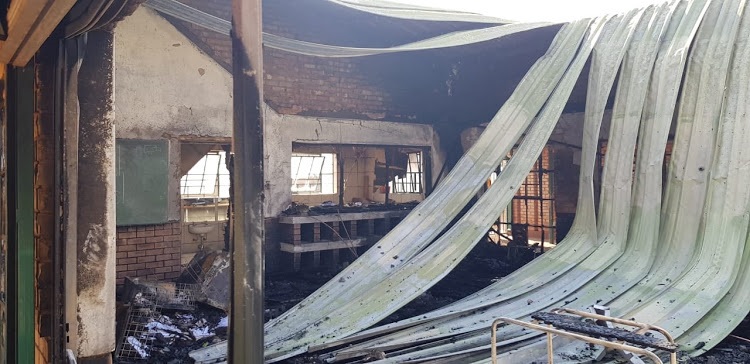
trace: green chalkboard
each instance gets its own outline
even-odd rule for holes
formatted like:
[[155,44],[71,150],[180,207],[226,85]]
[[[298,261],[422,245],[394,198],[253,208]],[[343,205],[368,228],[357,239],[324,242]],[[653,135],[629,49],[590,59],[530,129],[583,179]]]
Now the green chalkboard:
[[168,194],[168,142],[163,140],[116,139],[116,172],[117,176],[116,189],[116,222],[118,226],[159,224],[167,222]]

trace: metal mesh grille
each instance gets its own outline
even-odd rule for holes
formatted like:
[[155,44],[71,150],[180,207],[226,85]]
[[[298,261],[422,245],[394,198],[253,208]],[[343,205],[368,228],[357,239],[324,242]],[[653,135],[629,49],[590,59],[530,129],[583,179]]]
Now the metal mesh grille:
[[137,294],[128,310],[127,317],[124,325],[122,338],[115,353],[120,362],[132,362],[146,360],[150,355],[150,350],[154,337],[145,334],[148,330],[146,325],[160,316],[157,296],[153,293],[143,292]]
[[116,349],[116,358],[123,363],[143,361],[149,358],[151,354],[151,349],[155,336],[149,332],[147,325],[152,322],[160,320],[162,309],[168,309],[191,310],[195,308],[195,302],[198,291],[198,286],[194,284],[176,284],[174,289],[158,286],[136,294],[129,308],[123,329],[123,333]]
[[172,308],[190,310],[195,309],[195,303],[199,290],[199,286],[196,284],[189,284],[177,283],[174,290],[164,290],[157,287],[156,290],[157,301],[156,303],[159,308]]

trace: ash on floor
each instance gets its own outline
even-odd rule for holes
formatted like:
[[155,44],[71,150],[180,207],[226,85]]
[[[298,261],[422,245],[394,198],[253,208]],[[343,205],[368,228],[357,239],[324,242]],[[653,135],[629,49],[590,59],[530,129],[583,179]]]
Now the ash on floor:
[[742,343],[732,337],[728,337],[716,347],[697,358],[692,358],[683,362],[690,364],[737,364],[750,363],[750,343]]
[[188,355],[191,351],[228,339],[228,319],[226,313],[212,307],[199,304],[195,311],[190,312],[163,310],[156,316],[149,318],[142,333],[127,337],[130,346],[142,348],[129,358],[119,358],[118,363],[164,363],[171,364],[194,363]]

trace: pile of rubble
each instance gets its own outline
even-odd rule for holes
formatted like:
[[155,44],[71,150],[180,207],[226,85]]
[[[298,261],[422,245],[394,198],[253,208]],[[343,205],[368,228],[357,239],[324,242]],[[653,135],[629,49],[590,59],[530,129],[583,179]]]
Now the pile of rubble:
[[118,343],[115,354],[118,363],[176,363],[193,362],[189,358],[193,352],[226,340],[228,332],[229,289],[227,285],[216,284],[223,281],[229,283],[228,256],[224,251],[205,254],[199,254],[191,263],[177,282],[150,282],[137,279],[126,279],[121,296],[122,308],[118,323]]

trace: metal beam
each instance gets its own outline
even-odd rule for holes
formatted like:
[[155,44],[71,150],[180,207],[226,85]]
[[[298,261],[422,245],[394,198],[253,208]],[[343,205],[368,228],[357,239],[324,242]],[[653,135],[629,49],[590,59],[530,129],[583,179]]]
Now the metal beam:
[[34,361],[35,297],[35,258],[33,226],[34,214],[34,141],[33,128],[34,106],[34,66],[23,68],[13,68],[9,74],[9,142],[9,170],[10,176],[8,189],[10,197],[9,210],[9,263],[12,264],[9,270],[9,294],[10,300],[8,329],[9,349],[7,362],[30,363]]
[[231,33],[233,53],[234,109],[233,149],[235,154],[235,171],[232,185],[234,189],[235,209],[234,240],[230,246],[232,277],[232,298],[230,330],[229,363],[262,363],[264,359],[263,313],[264,239],[264,214],[263,123],[262,114],[263,94],[262,79],[263,75],[262,60],[262,21],[260,0],[233,0],[233,29]]

